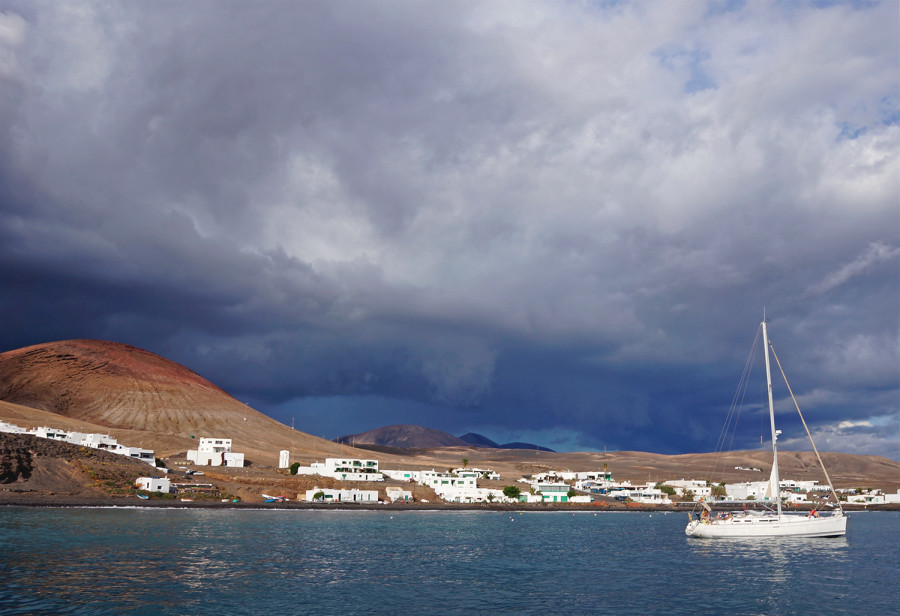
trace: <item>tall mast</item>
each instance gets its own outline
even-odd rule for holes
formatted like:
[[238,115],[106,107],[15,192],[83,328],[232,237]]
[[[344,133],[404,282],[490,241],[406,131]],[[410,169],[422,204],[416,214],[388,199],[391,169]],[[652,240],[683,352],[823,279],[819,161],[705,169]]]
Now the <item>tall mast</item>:
[[780,483],[778,470],[777,441],[777,437],[780,431],[776,431],[774,416],[773,390],[771,377],[769,351],[769,340],[767,334],[766,319],[761,323],[765,350],[765,360],[770,420],[773,456],[773,465],[772,474],[770,480],[775,484],[771,486],[774,492],[773,496],[776,500],[778,516],[782,514],[780,494]]

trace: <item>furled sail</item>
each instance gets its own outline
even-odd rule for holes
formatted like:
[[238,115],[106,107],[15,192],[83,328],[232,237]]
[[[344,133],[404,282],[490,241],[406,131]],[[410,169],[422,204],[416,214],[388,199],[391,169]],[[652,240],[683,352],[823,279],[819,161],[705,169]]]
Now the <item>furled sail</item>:
[[764,500],[777,501],[780,494],[779,486],[774,467],[770,475],[763,498]]

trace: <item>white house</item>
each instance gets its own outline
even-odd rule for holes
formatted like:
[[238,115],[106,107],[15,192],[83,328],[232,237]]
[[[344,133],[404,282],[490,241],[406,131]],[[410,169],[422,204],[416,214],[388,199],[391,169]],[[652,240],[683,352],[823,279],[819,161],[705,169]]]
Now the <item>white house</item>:
[[779,481],[780,490],[791,490],[795,492],[829,491],[828,486],[821,486],[817,480],[803,480],[783,479]]
[[568,492],[572,488],[568,484],[560,482],[539,482],[532,485],[534,489],[541,494],[543,502],[569,502]]
[[459,477],[451,473],[444,473],[433,470],[424,470],[420,472],[419,483],[432,488],[439,496],[444,493],[457,489],[473,489],[477,487],[477,480],[473,477]]
[[860,504],[885,504],[886,501],[885,496],[880,490],[868,490],[859,494],[852,492],[846,493],[847,503]]
[[381,473],[393,480],[411,482],[418,482],[420,478],[420,471],[386,469],[388,470],[382,470]]
[[478,487],[477,479],[482,476],[483,471],[465,472],[459,474],[438,472],[433,469],[420,471],[418,482],[422,485],[432,488],[441,499],[449,502],[472,503],[470,502],[501,501],[508,500],[501,490],[488,488]]
[[698,501],[702,499],[710,499],[712,495],[712,486],[708,485],[705,480],[699,480],[681,479],[679,480],[667,480],[661,483],[674,488],[677,488],[679,492],[683,494],[686,490],[690,490],[693,494],[693,500]]
[[200,438],[197,450],[188,450],[186,459],[198,465],[237,467],[243,467],[244,463],[244,453],[231,452],[232,443],[231,439],[202,437],[204,438]]
[[532,481],[538,482],[573,481],[613,482],[613,478],[612,473],[607,470],[583,471],[562,471],[552,470],[547,472],[538,474],[532,476]]
[[54,440],[67,441],[68,437],[68,433],[64,430],[46,427],[39,427],[29,431],[29,433],[39,437]]
[[4,421],[0,420],[0,432],[9,433],[26,433],[25,428],[20,427],[14,424],[8,423]]
[[387,470],[381,471],[387,476],[394,480],[410,482],[414,481],[424,486],[432,488],[441,499],[450,502],[470,503],[475,502],[485,502],[491,500],[499,502],[509,500],[503,495],[502,490],[478,487],[477,483],[480,478],[499,479],[499,474],[489,469],[467,468],[459,468],[449,472],[440,472],[433,469],[417,471],[405,470]]
[[107,451],[114,453],[138,459],[151,465],[151,466],[155,466],[154,450],[148,450],[136,447],[129,447],[117,443]]
[[401,501],[406,502],[410,502],[413,498],[412,492],[396,486],[386,487],[386,494],[388,499],[392,502]]
[[[114,450],[118,444],[116,439],[107,434],[96,434],[92,433],[81,435],[80,442],[81,445],[98,449]],[[153,450],[144,450],[148,452]]]
[[384,475],[378,470],[378,460],[330,458],[326,458],[324,462],[314,462],[308,467],[298,467],[298,474],[308,474],[332,477],[342,481],[384,481]]
[[139,489],[152,492],[169,493],[174,491],[168,478],[144,477],[138,477],[135,482]]
[[454,474],[460,477],[471,477],[476,479],[497,480],[501,479],[500,475],[491,469],[482,469],[470,467],[458,468],[451,471]]
[[536,474],[532,476],[532,482],[550,483],[564,481],[575,481],[577,477],[577,472],[552,470],[547,472]]
[[308,502],[315,502],[315,494],[322,493],[321,502],[378,502],[378,494],[377,490],[368,490],[350,489],[320,488],[316,487],[311,490],[307,490],[305,494],[305,500]]
[[615,492],[616,499],[622,500],[629,499],[634,502],[645,504],[651,504],[670,505],[671,501],[666,493],[657,488],[645,487],[632,490],[621,490]]
[[288,468],[290,465],[290,450],[281,450],[279,453],[279,459],[278,468],[281,469]]
[[438,493],[441,498],[448,502],[465,503],[488,502],[502,502],[506,501],[513,502],[499,489],[472,487],[464,487],[458,486],[443,489],[443,491]]
[[106,450],[117,454],[135,458],[155,467],[155,460],[154,451],[135,447],[129,447],[119,444],[115,438],[105,434],[100,434],[73,432],[47,427],[41,427],[25,431],[12,424],[3,424],[9,429],[3,431],[14,431],[18,433],[24,433],[47,439],[66,442],[71,444]]
[[621,485],[612,480],[610,475],[610,479],[601,478],[589,479],[579,479],[574,484],[575,489],[588,492],[601,493],[607,493],[613,486],[617,486]]
[[758,500],[762,499],[769,485],[767,481],[761,481],[759,482],[747,482],[725,485],[726,495],[729,500]]

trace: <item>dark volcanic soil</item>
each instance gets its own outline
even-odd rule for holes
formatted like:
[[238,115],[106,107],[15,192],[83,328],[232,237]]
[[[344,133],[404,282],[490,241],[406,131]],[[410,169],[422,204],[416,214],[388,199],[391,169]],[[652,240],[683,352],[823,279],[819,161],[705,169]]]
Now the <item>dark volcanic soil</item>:
[[0,503],[17,503],[25,499],[39,499],[46,498],[91,500],[133,496],[135,478],[142,476],[158,475],[150,465],[121,455],[28,435],[0,433]]

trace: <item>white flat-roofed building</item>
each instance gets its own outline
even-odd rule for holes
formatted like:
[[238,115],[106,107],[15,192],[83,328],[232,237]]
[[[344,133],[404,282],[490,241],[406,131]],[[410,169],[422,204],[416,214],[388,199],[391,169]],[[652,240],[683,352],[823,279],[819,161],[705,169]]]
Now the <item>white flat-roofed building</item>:
[[109,435],[105,434],[99,434],[92,433],[82,435],[79,444],[85,446],[97,449],[112,450],[118,445],[117,440]]
[[[322,472],[318,473],[324,476],[329,476],[342,481],[384,481],[384,475],[378,470],[378,461],[371,459],[358,459],[326,458],[323,465],[320,467]],[[311,466],[315,469],[319,463],[314,463]]]
[[643,487],[643,488],[631,490],[622,490],[614,492],[615,498],[619,500],[629,499],[633,502],[645,504],[658,504],[665,505],[672,504],[666,493],[657,488]]
[[170,493],[174,491],[168,478],[144,477],[138,477],[135,482],[139,489],[151,492],[166,493]]
[[532,476],[531,481],[535,483],[552,483],[568,481],[574,481],[576,478],[576,473],[571,471],[562,471],[553,470],[542,473],[539,473]]
[[382,469],[381,473],[389,478],[397,481],[418,482],[421,476],[420,471],[387,469],[387,470]]
[[151,465],[155,466],[154,450],[148,450],[136,447],[128,447],[117,443],[113,448],[109,449],[110,452],[138,459]]
[[808,492],[819,491],[827,491],[830,489],[826,486],[820,486],[818,480],[802,480],[784,479],[779,481],[779,485],[782,490],[804,491]]
[[465,503],[488,502],[517,502],[510,499],[504,495],[502,490],[489,488],[467,487],[451,487],[438,494],[442,499],[448,502]]
[[885,504],[886,500],[885,495],[879,490],[868,490],[861,493],[849,492],[846,495],[846,503],[859,504]]
[[534,484],[533,488],[542,495],[542,502],[569,502],[568,492],[572,489],[568,484],[560,482],[539,482]]
[[667,480],[661,483],[674,488],[683,495],[687,489],[693,493],[693,500],[698,501],[701,499],[707,499],[711,498],[712,492],[712,486],[707,484],[706,480],[699,480],[682,479],[678,480]]
[[471,477],[476,479],[495,480],[500,480],[501,476],[492,469],[482,469],[470,467],[461,468],[453,469],[452,473],[460,477]]
[[232,452],[232,439],[204,437],[199,440],[198,449],[187,451],[187,459],[195,464],[209,466],[243,467],[244,463],[244,454],[240,453]]
[[318,502],[378,502],[378,490],[341,489],[337,488],[320,488],[316,487],[305,492],[305,501],[310,502],[317,502],[316,496],[317,494],[321,493]]
[[29,431],[27,433],[43,438],[54,440],[67,441],[68,437],[68,432],[64,430],[47,427],[39,427]]
[[477,487],[477,480],[473,477],[459,477],[451,473],[446,473],[438,472],[433,469],[429,471],[421,471],[419,482],[422,485],[430,487],[439,495],[457,489],[465,488],[468,489]]
[[613,477],[611,471],[606,470],[586,471],[565,471],[553,470],[531,476],[533,482],[563,482],[578,481],[613,482]]
[[725,487],[727,498],[731,500],[761,500],[763,499],[769,485],[767,481],[759,482],[748,482],[733,484],[726,484]]
[[407,502],[412,501],[413,497],[412,492],[395,486],[386,487],[386,494],[388,499],[392,502],[400,501]]
[[70,444],[104,450],[121,455],[135,458],[145,462],[155,467],[155,458],[153,450],[146,450],[141,448],[127,447],[118,443],[116,439],[107,434],[83,433],[47,427],[42,427],[26,430],[10,423],[0,422],[0,432],[9,432],[32,435],[41,438],[66,442]]
[[7,433],[25,434],[27,432],[26,429],[10,423],[0,420],[0,432]]

